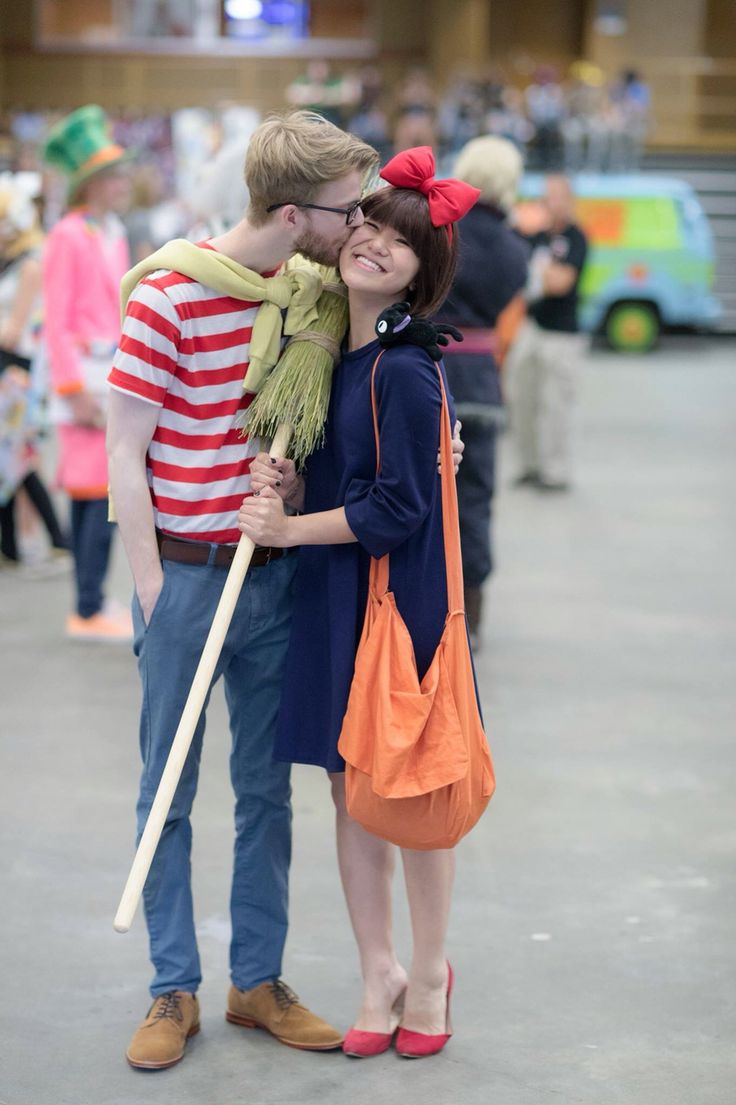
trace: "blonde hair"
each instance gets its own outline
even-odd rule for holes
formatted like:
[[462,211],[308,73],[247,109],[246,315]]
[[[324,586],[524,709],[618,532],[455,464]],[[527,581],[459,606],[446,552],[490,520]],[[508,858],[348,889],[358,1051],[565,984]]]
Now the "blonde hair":
[[356,170],[366,175],[377,166],[378,155],[374,149],[359,139],[345,132],[314,111],[299,110],[287,113],[269,115],[251,136],[245,160],[245,180],[250,196],[248,218],[255,225],[262,224],[267,217],[267,208],[276,203],[310,203],[321,186]]
[[517,198],[518,185],[523,169],[522,155],[511,141],[493,136],[484,136],[472,140],[465,145],[458,155],[452,175],[481,190],[480,201],[497,207],[507,214]]

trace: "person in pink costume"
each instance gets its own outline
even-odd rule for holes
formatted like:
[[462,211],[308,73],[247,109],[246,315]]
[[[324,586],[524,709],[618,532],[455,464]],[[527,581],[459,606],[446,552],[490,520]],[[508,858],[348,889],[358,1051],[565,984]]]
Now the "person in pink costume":
[[110,139],[108,122],[101,108],[91,105],[67,115],[51,132],[44,148],[44,159],[69,175],[69,212],[55,225],[48,236],[43,267],[43,284],[46,313],[45,331],[52,392],[52,418],[57,424],[59,452],[58,482],[71,499],[71,525],[76,584],[76,608],[67,618],[66,633],[71,638],[94,640],[131,640],[132,626],[128,612],[105,602],[103,587],[109,564],[112,534],[107,507],[108,476],[105,443],[106,376],[120,336],[119,284],[130,263],[127,241],[118,213],[126,208],[130,187],[124,166],[127,154]]

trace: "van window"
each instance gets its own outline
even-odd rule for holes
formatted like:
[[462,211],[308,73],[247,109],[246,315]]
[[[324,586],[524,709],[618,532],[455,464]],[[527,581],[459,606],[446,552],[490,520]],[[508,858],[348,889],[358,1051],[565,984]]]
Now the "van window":
[[693,196],[683,196],[680,201],[680,211],[685,238],[692,249],[705,250],[710,248],[712,241],[710,225],[698,200]]

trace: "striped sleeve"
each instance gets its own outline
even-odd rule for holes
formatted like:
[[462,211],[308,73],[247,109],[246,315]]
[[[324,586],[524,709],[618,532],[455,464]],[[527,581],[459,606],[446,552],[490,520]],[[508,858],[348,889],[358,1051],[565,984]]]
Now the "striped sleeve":
[[177,368],[181,336],[179,319],[175,307],[156,279],[148,279],[138,285],[128,301],[120,343],[113,360],[113,366],[108,378],[109,385],[116,390],[136,396],[157,406],[163,405]]

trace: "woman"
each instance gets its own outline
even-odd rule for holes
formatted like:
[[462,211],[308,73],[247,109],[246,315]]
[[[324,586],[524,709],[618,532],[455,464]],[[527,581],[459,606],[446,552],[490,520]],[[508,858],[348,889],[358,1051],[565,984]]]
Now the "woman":
[[[413,640],[420,679],[429,666],[441,636],[447,610],[440,489],[436,463],[440,431],[441,395],[437,366],[426,351],[410,344],[387,349],[377,369],[375,380],[381,459],[378,476],[370,394],[371,373],[380,347],[374,335],[377,316],[397,300],[410,300],[415,315],[429,315],[437,309],[451,285],[456,259],[456,240],[451,224],[476,202],[477,190],[459,182],[433,182],[434,160],[428,147],[398,155],[380,174],[395,185],[371,195],[363,204],[364,221],[341,251],[340,272],[349,290],[350,329],[343,357],[335,372],[324,446],[309,458],[306,483],[296,477],[292,463],[260,456],[252,465],[253,486],[260,493],[243,501],[239,528],[260,544],[301,547],[292,632],[276,757],[324,766],[330,774],[337,813],[338,858],[345,894],[360,953],[365,990],[359,1014],[342,1047],[349,1055],[366,1056],[386,1051],[402,1018],[396,1049],[409,1058],[438,1052],[449,1039],[449,997],[453,978],[444,951],[454,867],[453,852],[401,850],[415,941],[409,973],[398,962],[391,935],[391,885],[396,848],[362,829],[346,812],[343,763],[336,748],[351,684],[355,656],[365,614],[370,557],[391,553],[391,589]],[[284,502],[305,512],[287,517]]]

